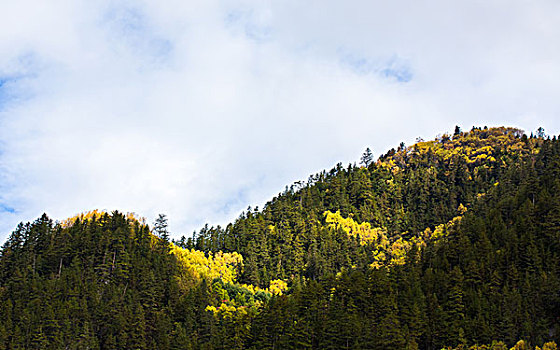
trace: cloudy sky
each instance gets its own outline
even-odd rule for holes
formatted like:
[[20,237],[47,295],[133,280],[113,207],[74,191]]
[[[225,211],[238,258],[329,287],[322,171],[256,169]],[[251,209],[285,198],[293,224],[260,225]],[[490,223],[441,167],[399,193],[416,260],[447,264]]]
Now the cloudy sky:
[[248,206],[260,206],[290,183],[338,163],[355,162],[368,145],[377,155],[402,142],[410,145],[418,136],[428,139],[452,130],[457,123],[466,130],[476,126],[516,126],[530,132],[542,126],[550,136],[560,133],[560,5],[559,1],[415,1],[178,1],[30,1],[21,0],[0,2],[0,241],[4,240],[18,222],[33,220],[44,212],[58,220],[94,208],[138,213],[151,223],[158,213],[167,213],[174,236],[187,235],[205,223],[226,224]]

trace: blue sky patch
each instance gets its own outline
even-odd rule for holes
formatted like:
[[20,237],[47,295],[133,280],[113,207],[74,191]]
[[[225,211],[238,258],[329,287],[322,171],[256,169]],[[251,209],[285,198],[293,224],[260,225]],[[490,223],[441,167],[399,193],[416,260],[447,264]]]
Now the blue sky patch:
[[272,38],[272,28],[256,20],[252,10],[235,10],[228,13],[225,18],[225,24],[236,32],[241,32],[249,39],[260,43],[268,41]]
[[381,75],[382,75],[387,78],[393,78],[400,82],[404,83],[409,82],[412,78],[412,74],[406,67],[402,68],[393,68],[389,67],[380,71]]
[[7,102],[11,99],[13,94],[10,90],[9,88],[10,82],[14,81],[14,79],[13,78],[5,77],[0,77],[0,111],[3,109]]
[[349,68],[357,74],[362,75],[366,75],[373,74],[382,77],[382,78],[394,80],[400,83],[406,83],[413,79],[413,74],[409,65],[397,56],[394,56],[389,59],[372,59],[351,54],[346,54],[342,53],[340,60],[341,64]]
[[405,83],[410,81],[412,79],[413,75],[410,69],[410,66],[396,56],[387,61],[385,67],[378,72],[383,76],[387,78],[393,78],[399,82]]
[[16,213],[16,210],[13,208],[9,206],[2,203],[0,203],[0,212],[14,214]]
[[8,105],[18,101],[24,100],[28,98],[32,95],[32,91],[26,91],[23,87],[18,84],[21,80],[28,78],[28,76],[23,75],[19,76],[0,77],[0,111],[4,110]]
[[12,67],[12,71],[4,72],[4,75],[0,75],[0,111],[4,109],[9,103],[25,101],[33,96],[33,92],[27,84],[27,82],[37,77],[42,69],[44,68],[44,64],[34,52],[25,52],[13,58],[10,63]]
[[229,214],[233,210],[234,210],[242,203],[246,203],[247,201],[248,188],[244,187],[237,190],[234,195],[230,196],[217,210],[219,213],[225,214]]

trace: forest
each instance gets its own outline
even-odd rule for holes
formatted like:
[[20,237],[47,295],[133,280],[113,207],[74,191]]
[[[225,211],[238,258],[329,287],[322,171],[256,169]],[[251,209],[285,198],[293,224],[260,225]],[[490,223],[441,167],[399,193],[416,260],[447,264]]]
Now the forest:
[[17,226],[0,250],[0,349],[421,349],[556,350],[560,332],[560,139],[546,135],[541,127],[534,135],[509,127],[456,129],[453,133],[407,146],[403,143],[376,159],[368,148],[357,163],[337,165],[287,187],[261,209],[248,207],[236,220],[225,227],[207,225],[189,237],[173,239],[164,214],[151,225],[133,214],[93,210],[59,222],[45,216]]

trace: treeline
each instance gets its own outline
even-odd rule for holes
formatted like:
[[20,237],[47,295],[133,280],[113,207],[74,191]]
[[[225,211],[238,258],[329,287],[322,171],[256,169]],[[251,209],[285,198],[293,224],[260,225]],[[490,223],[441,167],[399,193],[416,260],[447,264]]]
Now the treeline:
[[176,265],[165,244],[152,247],[152,236],[148,227],[119,213],[106,214],[83,221],[78,220],[67,227],[56,225],[45,215],[32,223],[20,224],[2,247],[0,258],[0,343],[0,349],[75,349],[158,348],[172,332],[171,316],[173,312],[170,301],[179,298],[172,282],[176,271]]
[[365,267],[372,262],[371,252],[377,247],[365,247],[353,240],[348,240],[344,232],[333,231],[325,222],[325,211],[340,212],[343,217],[351,217],[357,222],[367,222],[385,232],[391,243],[401,238],[405,240],[423,236],[426,229],[434,230],[438,225],[446,223],[462,213],[462,208],[469,208],[485,193],[494,186],[510,167],[532,157],[538,150],[544,138],[528,137],[519,130],[511,128],[474,128],[469,133],[456,130],[455,135],[444,135],[433,141],[420,142],[410,147],[401,146],[396,150],[391,150],[376,162],[366,160],[359,165],[351,164],[346,167],[339,164],[333,169],[311,176],[307,182],[297,182],[268,203],[262,211],[249,209],[226,228],[206,226],[192,238],[184,239],[178,244],[207,252],[213,251],[240,252],[245,258],[245,272],[241,278],[244,282],[264,286],[272,279],[294,280],[299,278],[312,279],[339,272],[342,268]]
[[[511,346],[522,338],[532,345],[559,338],[559,260],[560,224],[559,187],[560,143],[556,138],[528,137],[518,130],[505,128],[475,129],[468,133],[459,133],[390,152],[375,163],[345,168],[339,165],[331,171],[318,174],[305,184],[295,184],[261,210],[249,210],[225,229],[206,227],[185,244],[207,251],[239,251],[245,258],[245,270],[241,279],[258,285],[276,277],[290,281],[293,294],[275,299],[257,318],[249,344],[258,348],[339,348],[438,349],[444,346],[464,346],[502,341]],[[390,240],[420,238],[461,214],[460,224],[446,226],[443,239],[425,241],[428,245],[408,251],[405,265],[371,269],[376,242],[369,246],[328,225],[323,214],[328,210],[337,210],[358,221],[365,221],[386,231]]]
[[419,349],[434,350],[446,347],[461,349],[532,349],[537,345],[552,350],[560,337],[560,140],[529,136],[514,128],[476,128],[464,133],[457,128],[454,134],[390,151],[375,162],[367,151],[358,165],[339,166],[294,184],[260,210],[250,208],[226,228],[207,226],[193,236],[170,243],[165,221],[161,216],[153,230],[132,216],[95,212],[55,224],[46,215],[34,222],[18,226],[0,251],[0,349]]
[[0,349],[165,349],[242,348],[251,321],[258,310],[274,295],[281,294],[285,287],[280,281],[265,290],[235,283],[235,270],[242,259],[239,255],[217,254],[213,257],[197,251],[186,251],[170,244],[165,220],[159,221],[154,231],[134,217],[116,212],[108,213],[94,211],[60,223],[55,223],[45,215],[32,223],[20,224],[0,250]]
[[560,141],[545,141],[538,155],[507,170],[501,178],[501,184],[492,188],[466,213],[460,225],[452,230],[444,240],[427,246],[420,252],[413,250],[409,252],[406,264],[377,269],[351,269],[317,282],[311,281],[294,289],[293,295],[278,298],[269,304],[254,324],[253,331],[255,348],[262,349],[347,349],[440,349],[445,346],[464,348],[477,344],[494,344],[494,349],[503,349],[497,340],[513,346],[520,339],[525,339],[525,349],[558,339],[560,334],[560,179]]

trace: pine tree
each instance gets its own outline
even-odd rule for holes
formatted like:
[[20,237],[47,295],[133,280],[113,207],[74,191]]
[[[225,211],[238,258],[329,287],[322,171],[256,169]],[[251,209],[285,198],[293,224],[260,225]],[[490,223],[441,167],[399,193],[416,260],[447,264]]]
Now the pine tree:
[[157,219],[155,220],[154,225],[154,233],[164,241],[169,241],[168,222],[167,216],[164,214],[159,214]]
[[361,157],[360,160],[360,164],[364,165],[366,168],[370,166],[371,163],[372,165],[373,159],[373,154],[370,148],[368,146],[364,152]]

